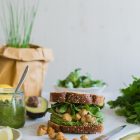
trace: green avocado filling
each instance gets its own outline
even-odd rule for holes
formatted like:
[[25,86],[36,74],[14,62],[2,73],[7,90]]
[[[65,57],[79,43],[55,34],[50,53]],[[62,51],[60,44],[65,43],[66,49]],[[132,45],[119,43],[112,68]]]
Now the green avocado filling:
[[[55,123],[59,125],[71,126],[75,126],[88,125],[86,124],[91,125],[97,125],[102,123],[103,121],[103,116],[101,112],[99,107],[94,105],[83,104],[79,104],[63,103],[56,103],[51,105],[51,108],[48,108],[47,111],[51,113],[51,117],[50,120]],[[69,117],[70,115],[71,120],[66,120],[64,119],[64,115],[66,115],[67,113]],[[80,119],[76,119],[77,113],[80,117]],[[82,114],[84,113],[87,113],[83,115]],[[82,111],[86,111],[84,112],[82,113]],[[87,116],[87,121],[86,119]],[[90,117],[90,121],[89,119]],[[92,121],[93,120],[95,121]]]

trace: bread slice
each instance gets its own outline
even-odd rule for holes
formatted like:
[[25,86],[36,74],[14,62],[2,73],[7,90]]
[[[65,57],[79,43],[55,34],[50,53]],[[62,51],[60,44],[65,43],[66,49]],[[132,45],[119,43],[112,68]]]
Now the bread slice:
[[92,134],[101,133],[103,130],[103,125],[102,124],[91,126],[86,125],[88,126],[67,126],[59,125],[51,121],[48,121],[48,126],[53,128],[56,132],[70,133],[81,134]]
[[60,102],[58,103],[65,102],[73,103],[88,104],[92,104],[100,106],[103,106],[104,104],[104,99],[106,99],[102,96],[100,96],[93,94],[82,93],[70,92],[51,92],[50,95],[50,101],[53,102]]

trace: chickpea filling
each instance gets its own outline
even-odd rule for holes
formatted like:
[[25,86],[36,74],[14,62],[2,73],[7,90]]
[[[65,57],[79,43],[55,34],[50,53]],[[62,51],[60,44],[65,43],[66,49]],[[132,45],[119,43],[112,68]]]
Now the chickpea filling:
[[55,123],[59,125],[72,126],[93,125],[97,125],[102,123],[103,121],[103,116],[101,112],[99,107],[94,105],[84,104],[79,104],[63,103],[56,103],[51,105],[51,108],[48,108],[48,112],[52,113],[51,114],[51,118],[50,120]]

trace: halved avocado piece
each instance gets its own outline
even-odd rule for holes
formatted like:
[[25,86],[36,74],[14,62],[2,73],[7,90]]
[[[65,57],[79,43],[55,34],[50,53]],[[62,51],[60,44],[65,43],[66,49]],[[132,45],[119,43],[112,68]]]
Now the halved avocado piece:
[[37,107],[33,106],[30,106],[28,102],[30,98],[33,98],[31,97],[26,97],[25,99],[26,109],[26,113],[29,118],[34,119],[43,117],[46,113],[48,105],[47,100],[45,98],[41,97],[37,97],[37,98],[39,102],[38,106]]
[[140,132],[138,133],[133,133],[126,136],[120,139],[121,140],[140,140]]

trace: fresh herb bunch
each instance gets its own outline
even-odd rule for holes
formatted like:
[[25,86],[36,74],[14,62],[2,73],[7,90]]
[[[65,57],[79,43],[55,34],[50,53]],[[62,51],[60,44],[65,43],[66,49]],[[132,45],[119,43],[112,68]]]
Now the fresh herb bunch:
[[59,80],[57,85],[60,87],[71,88],[87,88],[94,87],[98,86],[96,87],[101,87],[107,84],[105,84],[105,83],[100,80],[93,80],[91,76],[92,75],[87,74],[85,75],[81,75],[80,71],[82,70],[78,68],[79,69],[76,69],[69,74],[64,80]]
[[1,4],[0,5],[1,11],[0,16],[0,20],[2,28],[3,29],[6,43],[6,45],[11,47],[18,48],[28,48],[31,36],[31,34],[34,22],[38,7],[38,0],[0,0]]
[[133,81],[134,80],[128,87],[121,89],[122,95],[123,96],[119,96],[115,101],[109,101],[108,104],[109,104],[111,108],[116,108],[116,114],[120,116],[124,116],[126,117],[126,121],[130,123],[139,124],[140,124],[140,78],[133,77]]
[[56,123],[60,125],[73,126],[77,126],[82,125],[82,122],[80,121],[72,121],[68,122],[63,120],[62,117],[63,114],[69,112],[72,116],[72,118],[75,118],[76,113],[77,113],[82,109],[87,109],[85,110],[89,111],[90,115],[94,117],[96,117],[96,124],[99,124],[103,122],[103,115],[100,110],[100,108],[94,105],[83,104],[79,104],[63,103],[56,103],[52,105],[51,108],[48,108],[47,111],[51,113],[52,113],[51,116],[51,120]]

